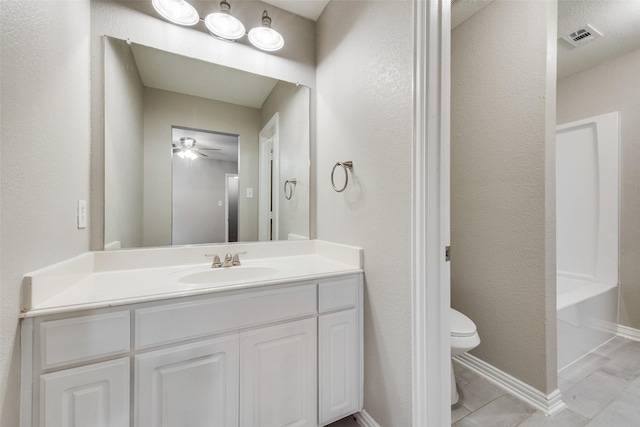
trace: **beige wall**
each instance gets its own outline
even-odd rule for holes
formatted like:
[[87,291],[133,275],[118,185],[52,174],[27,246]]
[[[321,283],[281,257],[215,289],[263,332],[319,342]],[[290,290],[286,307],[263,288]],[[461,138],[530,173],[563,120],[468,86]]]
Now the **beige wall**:
[[620,171],[620,256],[619,262],[620,304],[620,324],[640,330],[640,262],[640,193],[638,185],[640,181],[640,49],[593,68],[564,78],[558,81],[557,103],[557,123],[561,124],[615,111],[620,111],[621,132]]
[[144,88],[130,48],[123,40],[105,39],[105,85],[110,88],[105,94],[105,218],[105,245],[116,241],[120,242],[121,247],[141,247],[143,242],[143,135]]
[[[309,88],[279,82],[275,87],[263,104],[261,112],[261,128],[265,126],[275,113],[279,113],[279,123],[280,181],[276,185],[275,190],[279,192],[279,229],[278,240],[287,240],[289,233],[296,234],[300,236],[309,236],[309,192],[310,188],[309,159],[309,146],[310,130],[309,126],[310,108]],[[291,199],[287,200],[284,193],[284,181],[293,178],[297,180]]]
[[555,173],[553,144],[555,132],[555,56],[557,4],[553,1],[495,1],[452,31],[451,186],[452,306],[469,316],[477,325],[482,342],[472,353],[484,361],[546,393],[556,389],[555,274]]
[[[405,427],[411,425],[412,416],[411,321],[411,282],[410,269],[412,118],[412,1],[330,1],[317,24],[317,142],[316,146],[317,230],[320,239],[362,246],[365,254],[364,365],[364,407],[379,425],[387,427]],[[348,187],[343,194],[332,190],[329,177],[334,163],[348,160],[354,164]]]
[[[172,199],[172,159],[168,149],[171,139],[171,127],[175,125],[191,128],[239,135],[239,158],[238,165],[240,180],[239,219],[239,241],[257,241],[258,207],[258,134],[260,130],[260,110],[158,89],[145,88],[144,137],[144,226],[143,240],[144,246],[162,246],[171,244]],[[246,187],[254,187],[255,197],[249,200],[244,196]]]
[[0,277],[0,425],[10,427],[19,426],[20,369],[19,314],[22,276],[26,273],[77,255],[88,250],[89,229],[77,230],[76,225],[76,204],[78,199],[88,200],[89,190],[89,2],[29,1],[1,1],[0,6],[0,46],[1,50],[0,97],[1,117],[0,170],[1,194],[0,255],[1,270]]

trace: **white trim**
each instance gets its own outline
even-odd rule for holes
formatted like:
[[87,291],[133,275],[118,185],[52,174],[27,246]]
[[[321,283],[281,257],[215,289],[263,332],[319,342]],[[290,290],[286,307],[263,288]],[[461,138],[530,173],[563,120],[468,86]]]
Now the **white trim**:
[[558,389],[547,395],[518,379],[502,371],[470,354],[466,353],[452,359],[457,363],[481,376],[489,381],[530,406],[549,416],[553,416],[564,410],[567,406],[562,400],[560,391]]
[[[277,111],[259,133],[259,193],[258,208],[259,212],[258,233],[258,237],[259,241],[273,240],[278,240],[279,232],[279,190],[280,170],[279,153],[279,114]],[[271,230],[271,236],[267,236],[269,229]],[[269,212],[271,208],[271,217],[269,220]],[[271,221],[271,227],[269,227],[269,221]]]
[[363,427],[380,427],[380,426],[364,409],[363,411],[358,413],[354,414],[354,416],[359,425]]
[[450,277],[449,265],[444,260],[445,246],[449,244],[449,139],[450,79],[450,2],[441,0],[413,0],[414,62],[413,158],[412,179],[412,367],[412,427],[442,426],[451,424],[450,397],[450,339],[449,335]]
[[20,427],[28,427],[32,425],[33,401],[32,397],[33,391],[33,319],[29,318],[21,320],[21,372]]
[[640,342],[640,330],[630,327],[622,325],[618,325],[617,328],[617,335],[624,338]]

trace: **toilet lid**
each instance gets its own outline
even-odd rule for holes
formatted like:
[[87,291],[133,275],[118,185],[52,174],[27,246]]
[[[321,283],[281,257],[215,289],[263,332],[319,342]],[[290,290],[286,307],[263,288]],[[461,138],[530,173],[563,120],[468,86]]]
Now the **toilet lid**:
[[451,328],[450,332],[451,336],[456,337],[466,337],[473,336],[476,332],[476,326],[473,321],[463,314],[454,309],[450,309],[450,316]]

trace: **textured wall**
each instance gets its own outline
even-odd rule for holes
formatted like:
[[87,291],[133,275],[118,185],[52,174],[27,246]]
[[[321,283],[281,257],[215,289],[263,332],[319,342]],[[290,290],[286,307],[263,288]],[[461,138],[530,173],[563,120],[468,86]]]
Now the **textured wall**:
[[[310,105],[309,90],[305,87],[291,85],[279,82],[264,103],[261,112],[261,122],[263,128],[277,111],[279,114],[279,125],[280,139],[279,144],[280,156],[280,179],[274,190],[279,192],[279,235],[278,240],[287,240],[289,233],[305,236],[309,236],[309,191],[310,187],[309,160],[309,146],[310,132],[309,123]],[[285,199],[284,188],[284,181],[296,177],[297,183],[290,200]]]
[[[102,102],[104,95],[103,56],[102,36],[106,35],[121,39],[129,39],[133,42],[163,50],[291,82],[296,82],[312,88],[312,97],[315,87],[315,22],[257,1],[240,1],[233,4],[233,14],[244,22],[255,22],[265,8],[269,9],[274,25],[287,41],[285,47],[275,54],[266,53],[251,47],[245,39],[234,43],[222,42],[211,37],[202,23],[192,27],[182,27],[162,20],[153,9],[150,1],[117,1],[97,0],[90,2],[91,12],[91,131],[92,150],[91,165],[91,200],[93,207],[91,214],[91,249],[101,249],[104,238],[103,210],[104,188],[104,110]],[[190,2],[203,14],[207,13],[214,5],[209,0]],[[311,217],[313,228],[315,217]],[[250,239],[244,235],[241,240]]]
[[546,393],[556,389],[555,346],[555,273],[554,182],[553,143],[554,137],[555,33],[556,3],[549,1],[495,1],[454,30],[452,34],[451,186],[452,306],[469,316],[477,325],[482,342],[472,353],[481,359]]
[[[405,427],[411,425],[412,414],[410,233],[411,227],[412,87],[412,3],[408,1],[383,2],[379,1],[331,1],[317,23],[317,174],[317,230],[319,238],[363,247],[365,256],[364,361],[364,408],[382,427]],[[342,193],[333,192],[329,177],[335,162],[351,160],[354,164],[346,191]],[[336,174],[336,182],[343,173],[340,169]]]
[[143,134],[143,109],[144,88],[130,48],[124,41],[109,38],[105,45],[105,85],[110,88],[105,95],[105,162],[105,245],[118,240],[122,247],[142,247],[143,195]]
[[0,178],[1,182],[0,235],[1,270],[0,277],[0,370],[0,425],[10,427],[19,426],[20,368],[19,316],[21,283],[23,274],[85,252],[88,248],[88,230],[76,229],[76,204],[78,199],[88,200],[89,194],[89,1],[1,1],[0,6],[1,46],[0,100],[1,111]]
[[[172,185],[173,189],[172,194],[173,207],[172,212],[172,243],[177,245],[196,244],[216,242],[225,242],[225,233],[226,223],[225,219],[226,207],[225,192],[227,184],[226,174],[237,174],[239,163],[227,161],[212,160],[201,158],[192,161],[173,155]],[[223,205],[218,205],[219,200]]]
[[239,222],[239,241],[257,241],[257,225],[258,199],[256,193],[251,200],[244,197],[245,187],[258,188],[258,133],[260,129],[260,110],[162,90],[145,88],[145,112],[144,199],[144,246],[159,246],[171,244],[172,198],[172,160],[168,149],[171,139],[171,125],[239,135],[239,160],[238,165],[241,189],[239,204],[240,215]]
[[619,261],[620,305],[620,324],[640,330],[640,262],[640,186],[640,49],[588,70],[569,76],[558,81],[557,107],[557,123],[561,124],[615,111],[620,111],[621,132],[620,169],[620,257]]

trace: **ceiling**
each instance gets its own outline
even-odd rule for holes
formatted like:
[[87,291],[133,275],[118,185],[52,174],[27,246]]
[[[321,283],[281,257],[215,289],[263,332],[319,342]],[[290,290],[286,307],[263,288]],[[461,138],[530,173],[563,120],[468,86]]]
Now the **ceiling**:
[[[560,0],[558,6],[558,79],[562,78],[580,71],[588,69],[630,52],[640,49],[640,0]],[[574,48],[567,42],[559,38],[580,28],[588,23],[602,33],[603,37],[578,48]]]
[[[629,53],[640,48],[640,0],[558,0],[558,79],[599,65],[619,56]],[[452,28],[458,26],[492,2],[494,0],[452,0]],[[603,37],[576,48],[561,38],[589,24],[602,33]]]
[[278,80],[199,60],[132,43],[130,46],[142,81],[144,86],[174,92],[255,108],[261,108],[265,100],[275,86]]
[[316,21],[330,0],[262,0],[263,2],[311,20]]

